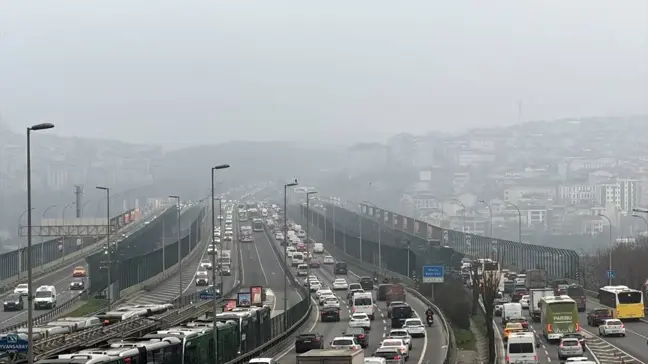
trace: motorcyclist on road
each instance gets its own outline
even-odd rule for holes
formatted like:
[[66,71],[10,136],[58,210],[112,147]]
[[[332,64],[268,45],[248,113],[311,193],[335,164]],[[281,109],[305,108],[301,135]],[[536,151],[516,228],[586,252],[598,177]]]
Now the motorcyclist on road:
[[426,311],[426,317],[432,317],[433,319],[434,313],[434,312],[432,308],[431,307],[427,307],[429,308]]

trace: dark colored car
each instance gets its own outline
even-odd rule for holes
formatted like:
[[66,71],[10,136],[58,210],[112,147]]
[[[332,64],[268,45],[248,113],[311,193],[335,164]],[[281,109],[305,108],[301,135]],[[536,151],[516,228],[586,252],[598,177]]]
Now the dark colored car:
[[402,328],[406,319],[413,318],[414,316],[412,308],[406,304],[400,304],[394,306],[391,311],[391,326],[393,329]]
[[304,353],[314,349],[324,349],[324,338],[321,334],[314,332],[310,332],[308,333],[303,333],[299,334],[296,338],[295,345],[295,349],[296,353]]
[[20,311],[24,309],[24,302],[22,296],[19,294],[15,294],[13,293],[9,295],[4,299],[4,311]]
[[613,318],[609,309],[605,308],[595,309],[587,312],[587,322],[589,326],[598,326],[605,322],[605,320]]
[[337,262],[335,265],[334,270],[334,274],[339,275],[347,275],[347,264],[344,262]]
[[365,291],[369,291],[373,290],[374,286],[374,282],[373,278],[364,276],[366,277],[361,277],[359,280],[359,282],[361,286]]
[[585,351],[587,350],[586,345],[586,341],[584,336],[580,333],[568,333],[563,335],[563,338],[577,338],[582,347],[583,351]]
[[344,336],[351,336],[355,337],[358,343],[363,349],[368,347],[369,345],[369,337],[367,332],[362,328],[354,328],[348,327],[350,328],[347,328],[343,335]]
[[320,310],[321,320],[323,322],[332,321],[336,322],[340,322],[341,321],[340,314],[340,309],[336,307],[325,307],[327,308],[323,308]]
[[84,290],[85,286],[85,283],[83,279],[79,278],[74,278],[70,283],[70,290]]
[[511,296],[512,297],[511,302],[519,302],[522,297],[523,296],[528,294],[527,291],[528,290],[524,287],[516,287]]

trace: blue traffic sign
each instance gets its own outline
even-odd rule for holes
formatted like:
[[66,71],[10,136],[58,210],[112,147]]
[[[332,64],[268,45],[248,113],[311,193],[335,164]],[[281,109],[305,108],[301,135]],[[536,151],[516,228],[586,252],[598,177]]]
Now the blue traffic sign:
[[445,273],[444,266],[436,265],[428,265],[424,266],[423,265],[422,283],[444,283],[444,277]]
[[607,278],[610,279],[614,279],[616,276],[616,272],[613,270],[608,270],[607,273]]
[[27,335],[23,334],[8,334],[0,336],[0,351],[18,352],[22,353],[27,352],[29,344],[27,339]]

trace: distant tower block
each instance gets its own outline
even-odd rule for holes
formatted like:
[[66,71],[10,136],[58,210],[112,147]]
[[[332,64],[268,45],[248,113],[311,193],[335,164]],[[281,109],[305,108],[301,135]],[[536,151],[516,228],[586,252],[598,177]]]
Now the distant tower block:
[[76,201],[76,218],[80,218],[82,217],[83,193],[84,193],[83,189],[83,185],[76,185],[74,186],[74,190]]
[[138,209],[139,207],[139,199],[135,199],[135,209]]

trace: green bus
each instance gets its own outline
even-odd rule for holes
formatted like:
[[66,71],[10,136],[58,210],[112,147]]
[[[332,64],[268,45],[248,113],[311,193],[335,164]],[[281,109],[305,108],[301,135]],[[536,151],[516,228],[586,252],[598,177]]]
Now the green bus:
[[578,308],[577,304],[575,300],[566,295],[560,296],[546,296],[542,298],[539,303],[541,314],[541,323],[543,330],[543,334],[546,340],[551,341],[560,340],[564,334],[580,332],[580,328]]

